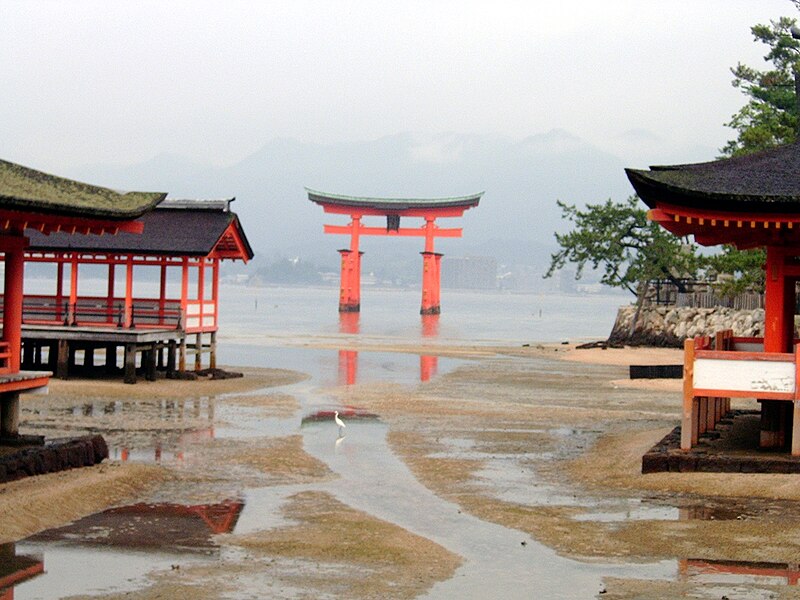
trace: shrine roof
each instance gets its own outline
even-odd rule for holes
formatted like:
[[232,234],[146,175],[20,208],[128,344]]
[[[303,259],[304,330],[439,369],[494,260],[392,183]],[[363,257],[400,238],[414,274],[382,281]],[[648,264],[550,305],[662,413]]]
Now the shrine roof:
[[253,253],[236,214],[229,209],[232,199],[211,201],[189,200],[166,200],[153,210],[136,219],[144,225],[142,234],[120,232],[115,235],[89,235],[58,233],[47,235],[30,231],[30,251],[67,251],[203,257],[208,255],[231,234],[229,227],[233,226],[239,246],[233,254],[224,258],[238,258],[246,261],[253,257]]
[[136,192],[121,192],[52,175],[0,159],[0,209],[49,214],[71,217],[112,220],[128,220],[137,218],[153,208],[165,198],[166,193]]
[[743,156],[701,163],[666,166],[653,166],[648,170],[626,169],[626,174],[641,199],[652,208],[660,204],[743,213],[800,213],[800,144],[794,143]]
[[373,197],[358,197],[327,193],[305,188],[308,195],[308,199],[320,205],[330,205],[367,208],[380,210],[399,211],[412,209],[463,207],[468,208],[477,206],[484,192],[457,197],[421,198]]

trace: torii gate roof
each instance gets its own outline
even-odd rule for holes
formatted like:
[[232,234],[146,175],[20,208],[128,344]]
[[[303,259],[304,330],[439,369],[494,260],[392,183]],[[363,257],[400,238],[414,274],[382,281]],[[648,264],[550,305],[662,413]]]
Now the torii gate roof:
[[382,214],[390,213],[395,214],[402,214],[407,211],[423,209],[459,208],[463,210],[477,206],[484,192],[480,192],[466,196],[452,197],[426,198],[361,197],[351,196],[328,193],[305,188],[310,200],[325,207],[344,207],[377,211]]
[[769,245],[792,245],[800,243],[800,144],[793,143],[745,156],[700,163],[669,166],[654,166],[647,170],[626,169],[627,176],[641,199],[652,209],[649,213],[649,217],[677,235],[693,234],[698,242],[705,245],[732,243],[741,248]]

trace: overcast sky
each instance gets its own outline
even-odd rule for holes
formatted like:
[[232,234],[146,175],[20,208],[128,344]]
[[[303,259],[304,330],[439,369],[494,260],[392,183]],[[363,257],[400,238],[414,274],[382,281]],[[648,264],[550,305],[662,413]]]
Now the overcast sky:
[[761,67],[766,48],[753,41],[749,26],[798,12],[789,0],[560,0],[511,2],[415,1],[164,2],[1,1],[0,6],[0,127],[1,157],[45,170],[63,172],[77,165],[100,163],[131,164],[168,152],[215,165],[233,164],[276,136],[323,143],[374,139],[403,131],[427,136],[441,132],[500,134],[519,139],[560,127],[597,145],[624,153],[620,135],[642,129],[666,146],[720,148],[732,134],[723,124],[745,100],[732,86],[729,68],[739,61]]

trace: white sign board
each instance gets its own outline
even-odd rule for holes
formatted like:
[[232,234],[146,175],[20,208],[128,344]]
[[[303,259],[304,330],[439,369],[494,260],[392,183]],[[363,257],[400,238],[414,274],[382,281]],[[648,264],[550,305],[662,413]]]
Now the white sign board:
[[726,360],[698,358],[694,363],[693,386],[695,389],[752,392],[756,397],[759,392],[795,393],[795,363],[782,361],[744,360]]

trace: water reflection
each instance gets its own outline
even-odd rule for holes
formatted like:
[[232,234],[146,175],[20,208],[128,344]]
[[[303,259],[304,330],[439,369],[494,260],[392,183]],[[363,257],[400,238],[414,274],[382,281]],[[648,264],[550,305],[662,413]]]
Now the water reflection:
[[679,576],[682,581],[693,581],[713,583],[753,583],[787,585],[797,585],[800,580],[800,563],[777,563],[733,561],[720,561],[697,559],[681,559],[679,563]]
[[44,573],[44,563],[41,557],[25,555],[16,555],[16,543],[0,544],[0,600],[14,600],[14,587],[39,575]]
[[[353,385],[357,383],[358,377],[358,351],[350,349],[340,349],[338,355],[338,385]],[[419,355],[419,382],[429,382],[438,373],[438,356],[432,355]],[[360,313],[340,313],[339,320],[339,333],[354,335],[360,334]],[[424,338],[434,338],[438,336],[440,315],[421,315],[421,333]]]
[[233,531],[244,505],[240,499],[231,499],[217,503],[186,505],[166,503],[154,504],[142,503],[115,508],[91,515],[66,526],[46,531],[28,538],[25,542],[66,542],[72,545],[107,546],[129,549],[139,549],[208,554],[213,553],[219,548],[213,540],[214,535]]

